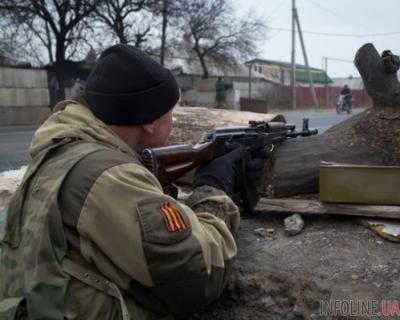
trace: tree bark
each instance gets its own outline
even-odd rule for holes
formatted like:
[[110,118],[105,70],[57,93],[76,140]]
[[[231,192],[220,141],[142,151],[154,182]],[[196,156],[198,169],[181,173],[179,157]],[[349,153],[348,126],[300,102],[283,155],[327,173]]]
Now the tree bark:
[[164,66],[165,61],[166,39],[167,34],[168,16],[168,1],[170,0],[163,0],[162,19],[162,26],[161,43],[160,62],[161,65]]
[[400,84],[397,77],[398,66],[396,71],[390,73],[386,71],[385,59],[381,58],[378,52],[372,44],[367,44],[360,48],[356,55],[354,62],[360,73],[364,81],[366,88],[374,103],[374,107],[378,108],[381,107],[391,107],[400,108]]
[[57,101],[61,101],[65,99],[65,78],[64,74],[65,64],[65,53],[66,49],[65,44],[65,35],[64,37],[60,36],[58,36],[56,40],[56,55],[55,68],[56,76],[58,84]]
[[400,86],[396,73],[386,73],[383,60],[372,44],[366,44],[357,52],[355,63],[363,79],[367,91],[373,100],[375,106],[333,127],[321,135],[305,139],[299,139],[287,141],[280,146],[274,156],[274,164],[266,195],[272,195],[276,197],[285,197],[299,194],[318,193],[318,185],[319,165],[321,161],[327,161],[356,164],[379,165],[400,165],[400,109]]
[[203,55],[199,52],[198,51],[198,55],[201,65],[201,66],[203,70],[203,79],[208,79],[209,75],[209,74],[207,66],[205,59],[205,56]]

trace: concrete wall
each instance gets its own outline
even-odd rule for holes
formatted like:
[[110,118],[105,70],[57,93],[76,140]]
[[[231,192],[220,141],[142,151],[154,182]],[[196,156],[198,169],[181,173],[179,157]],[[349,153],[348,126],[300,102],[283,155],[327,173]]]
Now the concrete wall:
[[[268,90],[268,83],[264,82],[253,82],[251,85],[251,97],[255,99],[265,99],[267,88]],[[240,93],[240,97],[244,98],[248,98],[249,96],[249,85],[248,81],[246,82],[236,82],[236,80],[233,84],[234,89],[239,91]]]
[[182,95],[181,99],[182,103],[186,105],[199,106],[206,106],[210,107],[214,105],[215,105],[215,91],[201,91],[194,89],[190,89],[183,92],[182,91]]
[[50,113],[49,107],[49,96],[47,78],[47,72],[42,69],[32,69],[20,68],[0,67],[0,126],[17,125],[32,125],[39,124],[45,120]]
[[[196,106],[211,107],[215,107],[217,103],[216,102],[216,91],[201,91],[194,89],[190,89],[182,92],[181,103],[184,105]],[[240,92],[237,90],[231,89],[226,91],[226,108],[236,110],[240,110]]]
[[16,107],[39,106],[48,106],[48,90],[39,88],[0,88],[0,107]]
[[47,74],[45,70],[41,69],[12,68],[10,67],[0,67],[0,87],[5,88],[47,88]]
[[243,101],[243,105],[246,109],[251,107],[249,106],[254,104],[255,112],[260,112],[256,110],[266,110],[268,106],[269,108],[286,107],[290,102],[290,91],[285,87],[281,85],[269,82],[256,82],[252,83],[251,90],[251,100],[254,102],[247,102],[249,95],[249,87],[248,82],[234,82],[234,87],[240,91],[240,97]]
[[0,107],[0,126],[28,125],[38,125],[44,122],[48,118],[51,113],[50,107],[39,107],[41,106],[29,107],[24,106],[18,107]]
[[246,111],[258,113],[268,113],[269,108],[267,102],[264,100],[260,100],[244,98],[240,98],[240,110],[242,111]]

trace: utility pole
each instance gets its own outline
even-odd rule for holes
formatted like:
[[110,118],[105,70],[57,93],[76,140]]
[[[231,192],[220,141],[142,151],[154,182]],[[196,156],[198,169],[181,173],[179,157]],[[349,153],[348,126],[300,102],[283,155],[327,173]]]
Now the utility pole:
[[319,105],[315,90],[315,89],[311,72],[309,65],[306,49],[304,40],[301,27],[300,22],[297,11],[297,8],[294,8],[294,18],[297,24],[299,35],[300,40],[303,54],[304,61],[306,66],[310,87],[311,93],[315,107],[319,109]]
[[296,109],[296,63],[295,59],[296,53],[296,49],[295,45],[296,45],[295,39],[296,33],[295,35],[296,28],[295,19],[295,15],[296,5],[295,0],[292,0],[292,46],[291,65],[292,63],[291,70],[291,90],[292,96],[291,94],[292,109]]
[[326,106],[329,107],[330,103],[330,97],[329,81],[330,81],[328,77],[328,60],[335,61],[352,64],[352,66],[354,62],[353,61],[339,58],[329,57],[323,57],[323,64],[322,68],[324,69],[325,73],[325,94]]
[[323,57],[324,61],[325,80],[325,98],[326,108],[329,108],[329,100],[328,83],[328,73],[327,75],[328,67],[328,57]]

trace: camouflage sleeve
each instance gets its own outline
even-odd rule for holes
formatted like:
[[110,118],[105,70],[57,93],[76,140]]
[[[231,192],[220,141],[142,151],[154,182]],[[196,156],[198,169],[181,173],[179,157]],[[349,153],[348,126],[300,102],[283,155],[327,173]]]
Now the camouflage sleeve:
[[186,200],[186,204],[194,211],[199,219],[206,221],[209,219],[213,220],[216,217],[223,220],[232,233],[235,235],[238,229],[240,220],[240,216],[238,207],[234,203],[229,196],[228,196],[222,191],[210,186],[202,186],[195,189],[188,199]]
[[183,315],[209,303],[219,297],[224,287],[229,266],[237,251],[233,234],[237,230],[239,222],[239,210],[224,193],[214,188],[206,187],[197,188],[185,204],[177,201],[163,193],[161,187],[155,177],[139,164],[128,163],[116,166],[107,170],[96,179],[87,196],[78,220],[78,228],[80,236],[80,248],[83,256],[89,261],[95,264],[101,273],[117,284],[121,289],[130,294],[143,306],[157,312]]

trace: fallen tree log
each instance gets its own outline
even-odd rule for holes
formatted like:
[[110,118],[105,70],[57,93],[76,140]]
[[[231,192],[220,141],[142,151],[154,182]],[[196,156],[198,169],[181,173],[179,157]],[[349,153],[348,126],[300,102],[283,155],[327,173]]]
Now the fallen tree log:
[[365,86],[374,103],[373,107],[333,127],[321,135],[305,139],[287,141],[280,146],[275,154],[271,180],[269,189],[275,197],[285,197],[298,194],[318,193],[318,171],[320,162],[325,161],[354,164],[387,165],[400,165],[400,85],[395,71],[399,69],[397,64],[391,65],[390,56],[382,58],[372,44],[366,44],[357,52],[355,63],[364,81]]

